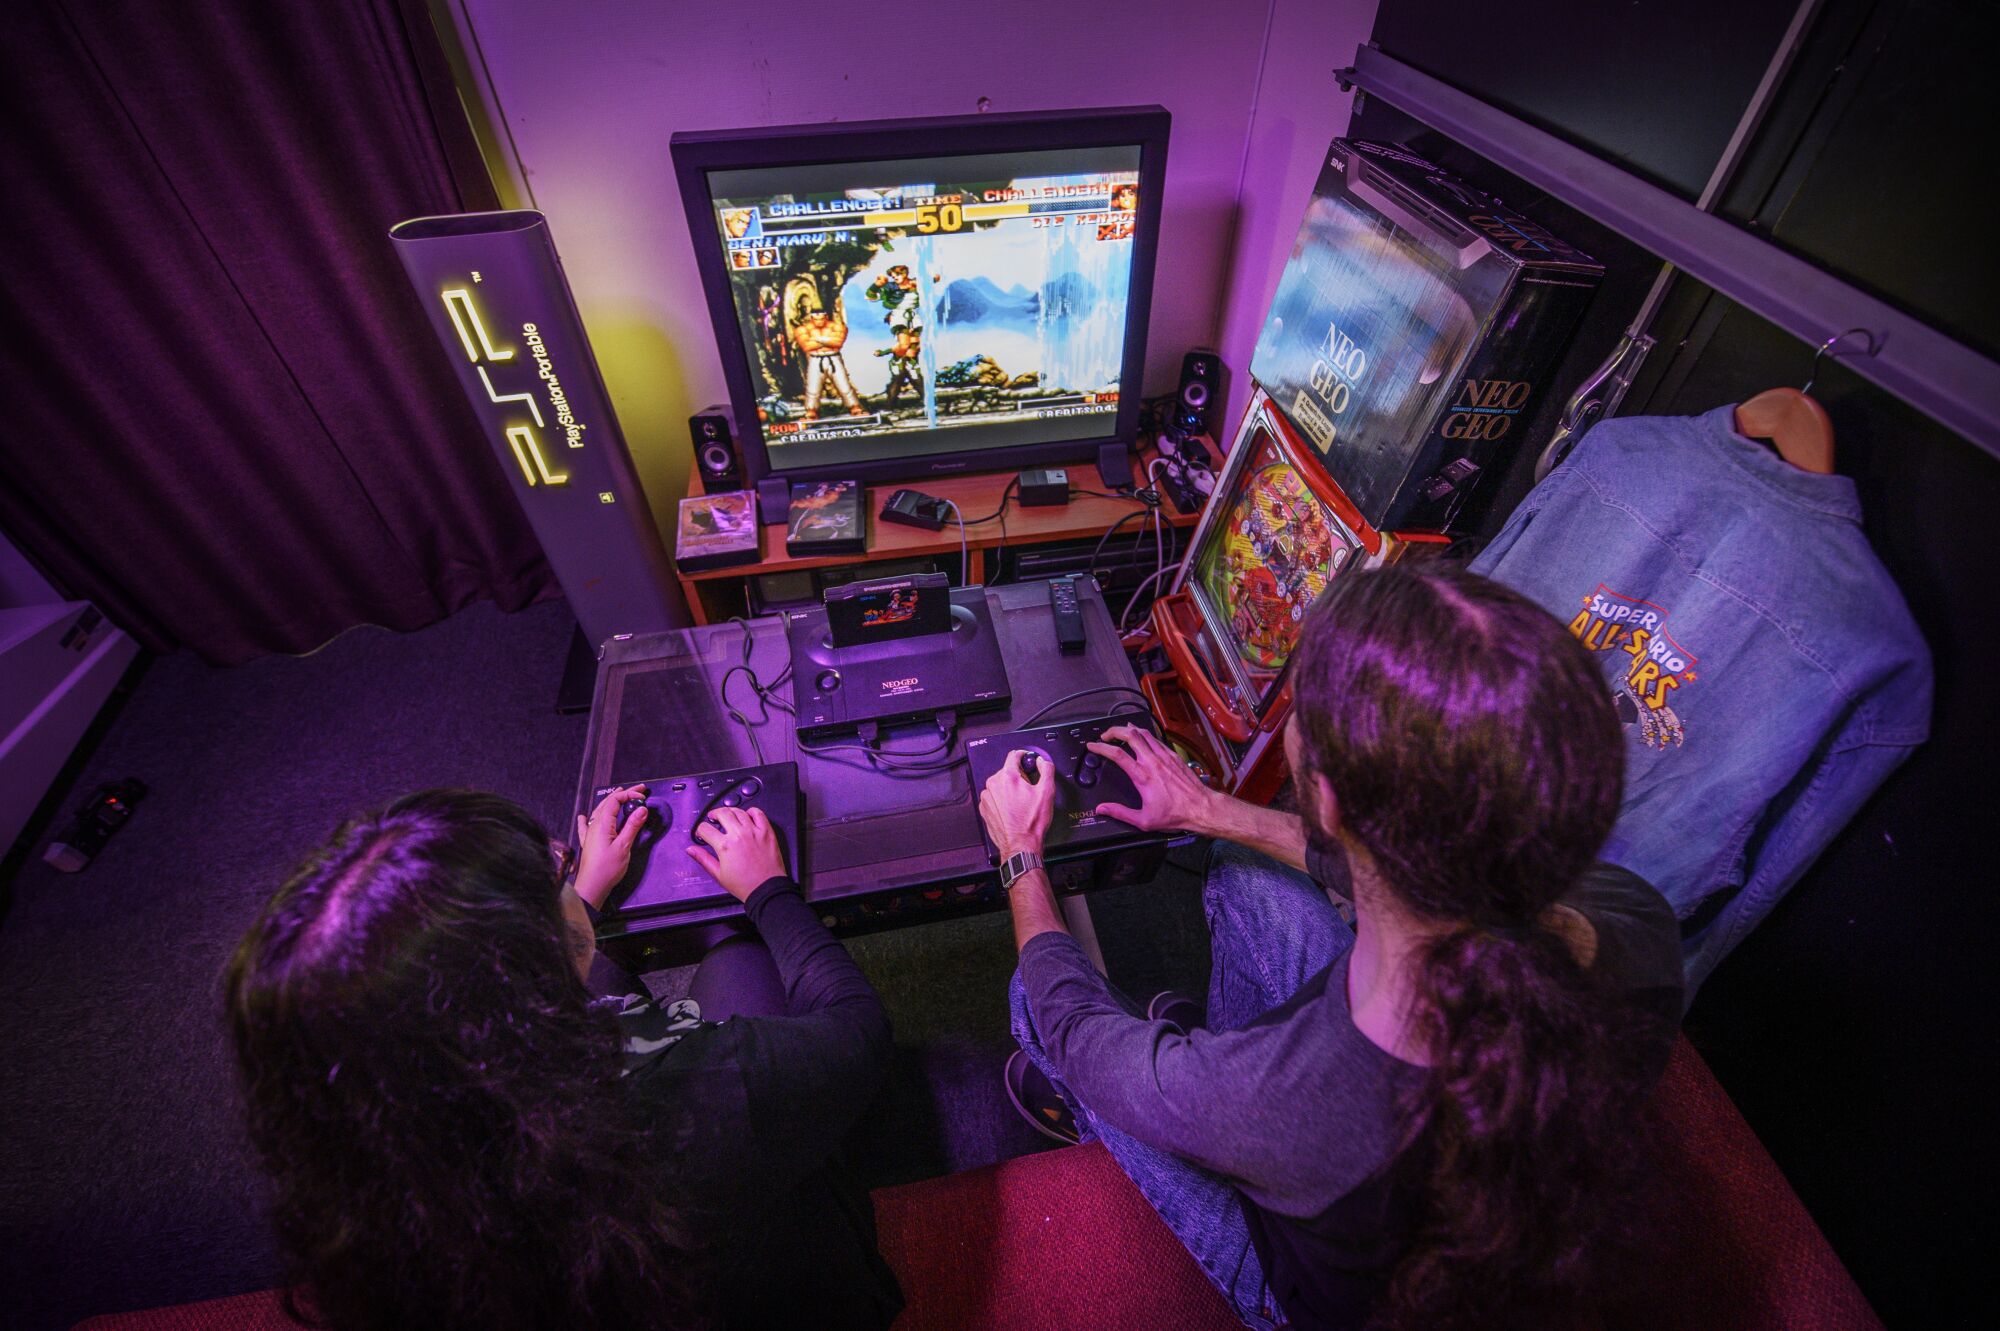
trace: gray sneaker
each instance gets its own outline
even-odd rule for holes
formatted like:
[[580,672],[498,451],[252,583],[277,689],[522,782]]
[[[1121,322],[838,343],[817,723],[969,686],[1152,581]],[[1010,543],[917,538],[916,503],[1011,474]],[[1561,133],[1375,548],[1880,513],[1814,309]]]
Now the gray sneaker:
[[1163,991],[1152,998],[1147,1007],[1146,1015],[1148,1020],[1165,1022],[1174,1027],[1184,1035],[1204,1026],[1206,1018],[1205,1006],[1188,996],[1174,991]]
[[1060,1143],[1077,1144],[1081,1139],[1071,1108],[1048,1078],[1027,1056],[1025,1052],[1017,1049],[1009,1057],[1004,1068],[1003,1079],[1009,1099],[1021,1116],[1042,1135]]

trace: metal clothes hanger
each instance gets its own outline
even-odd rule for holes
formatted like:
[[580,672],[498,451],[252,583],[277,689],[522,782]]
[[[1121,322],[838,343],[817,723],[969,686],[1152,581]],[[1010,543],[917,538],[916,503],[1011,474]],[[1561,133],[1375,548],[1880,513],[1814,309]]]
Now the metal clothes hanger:
[[[1649,333],[1655,316],[1662,307],[1677,271],[1674,263],[1663,264],[1636,315],[1608,359],[1572,396],[1535,465],[1534,480],[1539,483],[1569,452],[1594,422],[1615,416],[1657,340]],[[1761,79],[1695,204],[1704,213],[1714,212],[1771,107],[1824,0],[1800,0],[1790,25],[1775,49]]]
[[1834,473],[1834,428],[1824,408],[1809,395],[1824,355],[1841,353],[1834,349],[1845,339],[1858,333],[1868,341],[1864,354],[1873,355],[1878,347],[1875,336],[1865,328],[1853,328],[1829,338],[1817,349],[1804,388],[1778,387],[1755,395],[1737,407],[1734,414],[1735,431],[1749,438],[1770,440],[1780,456],[1798,469],[1815,474]]

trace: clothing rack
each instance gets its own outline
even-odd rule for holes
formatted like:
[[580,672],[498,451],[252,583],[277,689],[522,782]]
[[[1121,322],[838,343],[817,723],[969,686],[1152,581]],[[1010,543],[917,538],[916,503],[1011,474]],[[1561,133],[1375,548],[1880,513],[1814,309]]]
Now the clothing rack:
[[1620,234],[1678,269],[1813,347],[1824,347],[1848,330],[1866,331],[1872,351],[1842,357],[1847,367],[1995,456],[2000,456],[2000,364],[1754,234],[1369,46],[1362,46],[1352,67],[1336,72],[1343,88],[1359,87]]

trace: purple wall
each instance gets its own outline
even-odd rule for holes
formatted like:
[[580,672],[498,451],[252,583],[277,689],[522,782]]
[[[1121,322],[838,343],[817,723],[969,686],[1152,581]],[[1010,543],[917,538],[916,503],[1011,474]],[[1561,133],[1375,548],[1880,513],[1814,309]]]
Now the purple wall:
[[885,0],[861,7],[777,0],[754,6],[592,3],[553,7],[536,0],[454,0],[467,46],[518,160],[530,204],[546,212],[650,499],[663,516],[682,491],[689,456],[685,416],[727,396],[667,152],[673,130],[971,113],[983,97],[998,111],[1161,102],[1175,118],[1145,389],[1171,389],[1185,348],[1206,344],[1222,349],[1234,381],[1230,421],[1241,405],[1244,366],[1325,145],[1347,121],[1347,100],[1329,76],[1369,34],[1376,0],[1164,0],[1016,0],[984,6]]
[[1374,21],[1375,0],[1315,4],[1310,0],[1274,0],[1259,85],[1249,111],[1229,284],[1217,312],[1217,345],[1230,369],[1229,396],[1218,442],[1225,446],[1248,398],[1248,366],[1261,326],[1331,140],[1347,130],[1351,96],[1338,90],[1331,70],[1351,64],[1355,48],[1367,40]]

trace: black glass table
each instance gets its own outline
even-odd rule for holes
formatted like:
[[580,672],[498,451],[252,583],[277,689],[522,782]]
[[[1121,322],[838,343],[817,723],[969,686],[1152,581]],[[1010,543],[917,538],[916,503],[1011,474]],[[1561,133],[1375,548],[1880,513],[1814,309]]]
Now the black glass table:
[[[857,933],[1001,907],[1004,898],[982,842],[968,769],[963,760],[934,772],[885,771],[855,752],[813,753],[798,746],[788,713],[761,706],[744,671],[724,677],[741,664],[767,685],[784,675],[789,655],[783,619],[769,616],[607,642],[599,667],[576,804],[584,812],[592,792],[607,785],[756,764],[797,762],[803,799],[804,890],[835,932]],[[961,717],[949,755],[962,758],[965,739],[1022,728],[1029,723],[1100,716],[1138,702],[1136,678],[1095,584],[1078,579],[1088,641],[1082,654],[1061,655],[1054,638],[1046,583],[1023,583],[985,589],[1013,695],[1010,709]],[[600,941],[629,964],[655,966],[693,958],[717,922],[741,917],[740,907],[733,902],[627,921],[611,914],[600,921]],[[1053,873],[1059,892],[1074,894],[1151,877],[1165,851],[1150,845],[1060,867]],[[919,751],[937,742],[935,724],[920,722],[884,729],[878,741],[887,750]],[[789,680],[772,693],[790,702]],[[1072,920],[1087,929],[1087,917],[1073,912]]]

